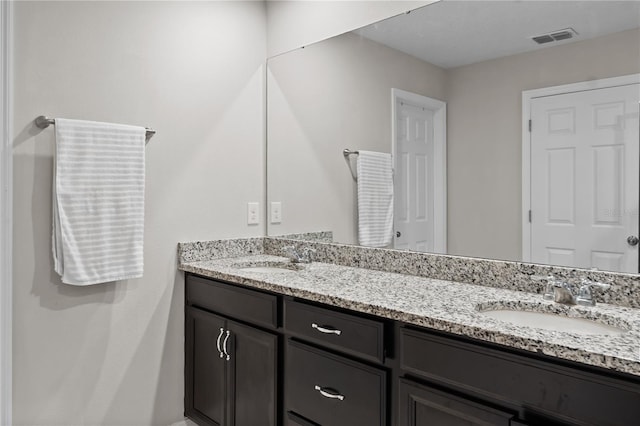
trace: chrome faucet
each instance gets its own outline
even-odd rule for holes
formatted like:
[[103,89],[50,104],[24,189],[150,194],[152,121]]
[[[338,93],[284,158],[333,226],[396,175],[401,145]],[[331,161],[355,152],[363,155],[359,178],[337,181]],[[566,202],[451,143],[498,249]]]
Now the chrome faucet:
[[316,252],[316,250],[308,247],[303,247],[299,249],[294,246],[286,246],[282,248],[282,250],[292,263],[311,263],[313,259],[313,256]]
[[581,284],[578,295],[576,298],[576,302],[581,305],[586,306],[595,306],[595,301],[592,297],[591,289],[594,287],[604,290],[610,289],[611,285],[609,284],[598,282],[583,278]]
[[609,288],[610,284],[598,282],[583,278],[577,293],[572,285],[567,282],[557,279],[552,275],[545,278],[541,278],[546,280],[547,284],[543,298],[546,300],[551,300],[555,302],[570,305],[595,306],[595,300],[593,299],[591,289],[594,287],[600,288],[604,290]]

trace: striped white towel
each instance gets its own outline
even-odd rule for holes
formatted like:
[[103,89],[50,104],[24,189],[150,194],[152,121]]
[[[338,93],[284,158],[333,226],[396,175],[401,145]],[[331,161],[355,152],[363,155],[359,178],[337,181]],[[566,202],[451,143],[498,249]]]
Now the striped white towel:
[[57,118],[56,123],[56,149],[53,192],[53,253],[55,270],[66,284],[87,285],[141,277],[143,273],[144,189],[145,165],[145,127],[64,119]]
[[366,151],[360,150],[357,161],[358,218],[359,226],[359,243],[364,246],[375,247],[384,247],[391,244],[393,232],[393,207],[394,203],[392,161],[390,154]]

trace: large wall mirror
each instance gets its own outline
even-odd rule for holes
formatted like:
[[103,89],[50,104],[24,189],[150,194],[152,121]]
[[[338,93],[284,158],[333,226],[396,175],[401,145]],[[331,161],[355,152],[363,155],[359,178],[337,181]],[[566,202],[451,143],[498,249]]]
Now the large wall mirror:
[[344,155],[344,150],[381,152],[393,155],[394,222],[390,247],[476,257],[523,261],[638,273],[639,171],[640,1],[459,1],[445,0],[267,60],[267,207],[269,236],[331,230],[335,242],[358,244],[357,182],[354,178],[358,155]]

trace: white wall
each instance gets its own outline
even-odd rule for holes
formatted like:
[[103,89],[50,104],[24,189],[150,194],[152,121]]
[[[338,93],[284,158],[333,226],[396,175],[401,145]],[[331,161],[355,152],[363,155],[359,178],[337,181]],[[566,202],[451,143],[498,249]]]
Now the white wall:
[[349,33],[269,60],[267,81],[268,87],[268,200],[282,202],[282,224],[269,224],[269,235],[326,230],[333,231],[335,240],[346,243],[356,243],[356,186],[342,153],[344,148],[391,152],[391,89],[396,88],[443,100],[446,83],[444,70],[393,49]]
[[432,3],[437,0],[406,1],[390,0],[358,1],[344,0],[340,1],[320,0],[316,1],[296,0],[283,1],[277,0],[267,0],[268,57],[270,57],[335,36],[414,9]]
[[630,30],[611,35],[475,64],[448,71],[448,248],[450,253],[509,260],[520,260],[522,251],[521,200],[521,147],[522,91],[539,88],[590,80],[631,74],[640,72],[640,30]]
[[[264,226],[246,226],[246,202],[262,201],[264,180],[263,115],[263,63],[266,56],[266,15],[263,2],[19,2],[15,3],[14,226],[14,333],[14,425],[167,425],[183,417],[183,277],[176,269],[176,245],[179,241],[264,235]],[[145,241],[145,273],[142,279],[85,287],[63,286],[51,267],[51,196],[54,129],[39,130],[31,122],[39,115],[128,123],[153,127],[158,131],[147,146]]]

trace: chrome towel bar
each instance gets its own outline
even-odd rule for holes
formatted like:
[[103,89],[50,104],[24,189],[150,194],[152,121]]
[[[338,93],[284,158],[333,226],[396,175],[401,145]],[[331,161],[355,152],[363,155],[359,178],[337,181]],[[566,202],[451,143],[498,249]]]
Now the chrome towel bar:
[[[35,125],[39,128],[44,129],[50,126],[51,125],[55,125],[55,119],[47,117],[48,116],[40,115],[42,116],[38,116],[35,120]],[[151,138],[157,132],[153,129],[149,128],[145,128],[146,132],[146,138],[147,140]]]

